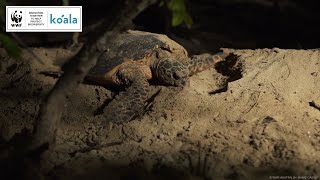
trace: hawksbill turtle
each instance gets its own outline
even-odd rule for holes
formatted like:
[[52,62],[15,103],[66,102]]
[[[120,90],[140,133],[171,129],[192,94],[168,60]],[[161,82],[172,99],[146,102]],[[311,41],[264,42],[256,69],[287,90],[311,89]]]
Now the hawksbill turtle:
[[[129,30],[124,33],[118,34],[107,46],[105,51],[99,56],[96,64],[88,73],[85,78],[86,81],[91,83],[105,86],[114,85],[125,85],[126,89],[118,94],[103,110],[103,114],[106,118],[106,122],[110,122],[118,124],[132,120],[143,111],[146,103],[152,94],[150,88],[149,81],[153,79],[166,85],[183,87],[189,84],[189,77],[192,75],[210,68],[222,61],[231,54],[222,52],[212,55],[206,53],[189,57],[185,48],[165,35],[134,30]],[[49,72],[50,75],[57,74],[53,72]]]
[[184,86],[188,84],[189,80],[189,76],[210,68],[219,62],[223,61],[228,55],[224,53],[194,55],[189,57],[186,49],[165,35],[134,30],[130,30],[118,35],[113,41],[109,43],[107,50],[100,55],[96,64],[89,72],[86,77],[87,80],[93,82],[105,85],[126,85],[127,87],[124,91],[119,93],[105,108],[103,113],[108,122],[122,123],[133,119],[143,108],[150,95],[150,89],[149,80],[155,79],[166,85],[179,86]]

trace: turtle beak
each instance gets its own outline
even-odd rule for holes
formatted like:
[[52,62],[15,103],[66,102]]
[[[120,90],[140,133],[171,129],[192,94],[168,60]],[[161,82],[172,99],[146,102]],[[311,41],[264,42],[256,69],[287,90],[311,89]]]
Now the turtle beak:
[[188,77],[186,80],[185,78],[184,85],[182,86],[186,87],[190,87],[190,81]]
[[189,74],[190,73],[186,70],[187,71],[176,71],[173,75],[174,80],[175,78],[175,85],[180,87],[184,87],[188,84],[189,80],[188,76]]
[[187,78],[182,78],[177,81],[175,83],[176,86],[181,87],[189,86],[190,84],[189,79]]

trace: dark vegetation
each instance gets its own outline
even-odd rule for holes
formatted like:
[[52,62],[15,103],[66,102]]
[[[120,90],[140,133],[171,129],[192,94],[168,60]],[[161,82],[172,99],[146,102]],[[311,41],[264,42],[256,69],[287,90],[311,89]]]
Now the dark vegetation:
[[[296,0],[229,0],[225,1],[221,0],[181,0],[185,5],[187,15],[180,15],[184,13],[175,13],[165,5],[155,4],[147,8],[135,18],[133,19],[134,25],[129,27],[147,31],[167,34],[172,38],[187,46],[188,49],[195,53],[201,51],[214,51],[218,48],[222,47],[243,48],[273,48],[271,47],[302,49],[317,48],[317,43],[320,38],[316,35],[320,29],[317,24],[320,19],[320,15],[318,12],[319,2],[315,0],[300,1]],[[121,6],[120,1],[103,1],[97,0],[89,1],[71,0],[70,5],[82,5],[84,16],[83,18],[84,30],[79,39],[85,40],[93,25],[105,17],[108,12],[116,13]],[[67,43],[71,40],[72,33],[18,33],[27,45],[36,46],[60,46]],[[23,5],[62,5],[62,1],[54,1],[14,0],[7,3]],[[180,7],[179,0],[173,0],[178,2],[176,6]],[[183,20],[188,18],[189,15],[192,20]]]

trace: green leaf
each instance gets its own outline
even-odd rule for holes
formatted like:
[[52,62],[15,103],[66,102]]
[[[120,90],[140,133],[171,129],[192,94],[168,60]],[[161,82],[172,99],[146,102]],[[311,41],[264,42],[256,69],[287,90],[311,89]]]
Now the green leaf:
[[167,8],[172,12],[172,16],[171,25],[174,27],[178,26],[184,23],[186,24],[189,29],[193,23],[191,16],[188,14],[185,2],[185,0],[168,0],[167,3]]
[[178,26],[182,24],[184,20],[184,17],[182,13],[173,12],[171,23],[172,26],[174,27]]
[[184,21],[188,28],[192,28],[191,27],[193,23],[193,21],[190,15],[189,14],[185,14],[185,16]]
[[167,5],[168,9],[170,9],[172,11],[186,11],[185,3],[184,0],[170,0],[168,4]]
[[7,52],[9,56],[17,59],[21,59],[21,50],[17,43],[8,36],[2,33],[0,33],[0,41]]

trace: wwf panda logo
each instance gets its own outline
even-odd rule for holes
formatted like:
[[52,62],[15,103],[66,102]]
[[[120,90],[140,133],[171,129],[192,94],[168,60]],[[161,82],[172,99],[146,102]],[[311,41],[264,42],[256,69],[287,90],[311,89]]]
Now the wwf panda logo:
[[11,18],[13,22],[14,21],[16,23],[20,23],[22,20],[22,11],[20,11],[18,12],[17,10],[11,14]]

